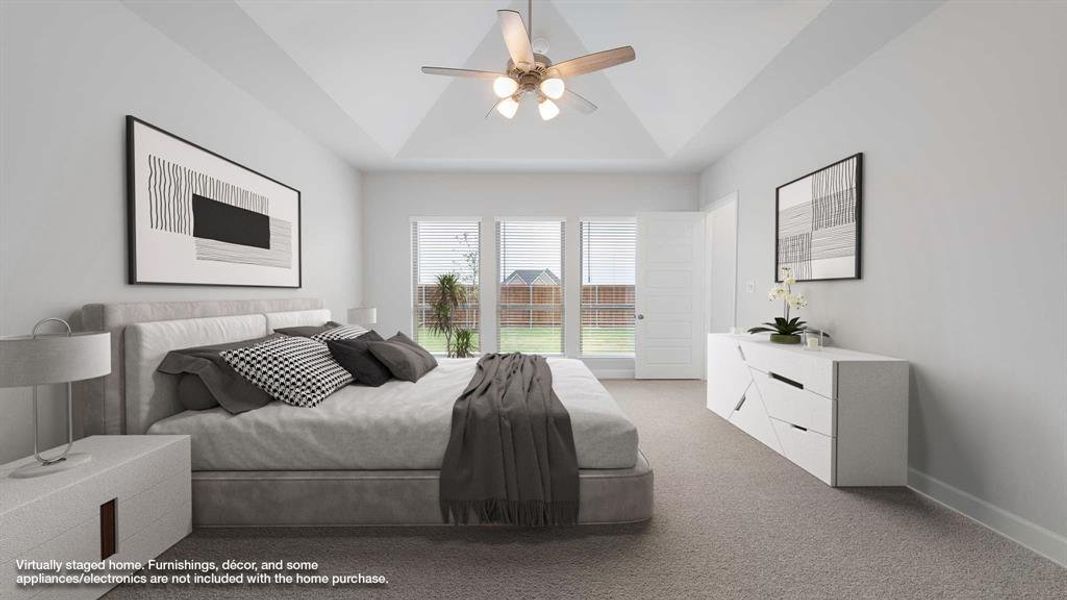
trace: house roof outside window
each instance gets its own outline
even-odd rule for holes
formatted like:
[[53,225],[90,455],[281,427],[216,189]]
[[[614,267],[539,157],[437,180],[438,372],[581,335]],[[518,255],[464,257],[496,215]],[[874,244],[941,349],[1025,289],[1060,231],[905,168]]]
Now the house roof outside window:
[[504,285],[513,286],[559,286],[561,282],[558,276],[548,269],[520,269],[512,272],[504,281]]

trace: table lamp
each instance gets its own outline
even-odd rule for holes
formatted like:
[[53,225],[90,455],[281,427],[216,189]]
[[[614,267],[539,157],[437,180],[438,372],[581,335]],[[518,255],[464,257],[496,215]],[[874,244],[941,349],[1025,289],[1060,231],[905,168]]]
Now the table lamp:
[[365,326],[373,325],[377,323],[375,307],[358,307],[348,309],[347,314],[347,319],[350,324]]
[[[69,453],[73,443],[73,417],[71,391],[71,382],[101,377],[111,372],[110,332],[73,333],[69,324],[62,319],[49,318],[40,321],[35,325],[30,336],[6,337],[0,339],[0,387],[33,387],[34,441],[34,454],[37,464],[26,465],[12,472],[12,477],[29,477],[47,474],[89,461],[89,454]],[[66,382],[67,392],[67,446],[60,454],[46,458],[40,453],[38,435],[38,386]],[[47,323],[60,323],[66,328],[66,332],[55,334],[40,334],[37,330]]]

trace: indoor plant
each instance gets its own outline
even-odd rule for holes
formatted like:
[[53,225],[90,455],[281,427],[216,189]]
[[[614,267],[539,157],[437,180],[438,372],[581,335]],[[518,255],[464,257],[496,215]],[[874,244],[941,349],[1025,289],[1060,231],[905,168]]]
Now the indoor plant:
[[781,277],[782,281],[769,291],[768,296],[770,301],[782,300],[784,316],[775,318],[773,322],[765,322],[761,326],[750,328],[747,332],[754,333],[769,332],[771,341],[776,343],[789,344],[799,344],[801,340],[800,334],[807,329],[806,322],[797,317],[790,318],[790,310],[799,310],[807,305],[807,299],[801,294],[793,294],[790,286],[797,282],[790,268],[784,266],[781,270]]
[[459,277],[454,273],[443,273],[438,276],[430,306],[429,325],[432,332],[443,335],[445,339],[446,353],[449,357],[454,356],[453,347],[453,338],[456,332],[456,325],[455,320],[458,307],[466,300],[466,290]]
[[455,331],[453,347],[453,356],[457,358],[469,358],[477,349],[474,342],[474,331],[467,329],[459,329]]

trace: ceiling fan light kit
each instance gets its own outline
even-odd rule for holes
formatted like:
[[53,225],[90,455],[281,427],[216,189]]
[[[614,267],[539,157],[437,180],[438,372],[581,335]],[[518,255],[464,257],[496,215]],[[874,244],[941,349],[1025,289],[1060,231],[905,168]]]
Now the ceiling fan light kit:
[[519,89],[519,83],[510,77],[504,76],[495,78],[493,85],[493,91],[498,98],[506,98],[511,96]]
[[[504,73],[477,70],[423,66],[422,71],[427,74],[493,80],[492,88],[495,95],[501,99],[494,107],[496,112],[508,119],[513,118],[519,107],[519,101],[527,94],[533,94],[538,99],[538,112],[545,122],[556,117],[561,109],[554,100],[558,100],[566,107],[588,114],[597,110],[596,105],[568,88],[564,79],[594,72],[635,60],[636,54],[630,45],[586,55],[555,64],[545,55],[534,50],[547,51],[548,42],[539,37],[536,44],[531,44],[532,22],[532,0],[529,1],[528,10],[531,25],[528,30],[518,11],[498,10],[498,18],[510,57]],[[491,109],[486,117],[493,113]]]
[[556,104],[550,98],[544,98],[539,101],[538,107],[539,113],[542,119],[546,121],[553,119],[559,114],[560,110]]
[[515,115],[519,107],[519,103],[512,97],[507,97],[499,102],[495,107],[498,113],[508,119],[512,119]]
[[555,100],[561,98],[566,90],[565,85],[563,80],[557,77],[551,77],[543,80],[540,84],[540,91],[549,98]]

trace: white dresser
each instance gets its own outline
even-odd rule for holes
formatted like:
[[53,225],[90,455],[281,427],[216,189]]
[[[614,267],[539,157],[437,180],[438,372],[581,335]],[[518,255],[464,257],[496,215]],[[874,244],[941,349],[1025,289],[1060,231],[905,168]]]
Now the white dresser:
[[75,441],[72,451],[89,454],[92,458],[84,464],[33,478],[14,478],[9,475],[18,467],[35,459],[24,459],[0,466],[0,598],[98,598],[114,585],[93,585],[20,587],[16,585],[16,560],[94,561],[108,559],[115,562],[137,561],[143,563],[156,556],[191,532],[191,496],[190,441],[188,436],[126,436],[95,436]]
[[773,344],[762,336],[714,334],[708,335],[707,404],[708,408],[829,485],[836,486],[888,486],[907,484],[907,425],[909,364],[902,360],[829,347],[814,351],[791,345]]

